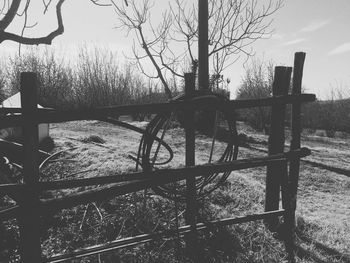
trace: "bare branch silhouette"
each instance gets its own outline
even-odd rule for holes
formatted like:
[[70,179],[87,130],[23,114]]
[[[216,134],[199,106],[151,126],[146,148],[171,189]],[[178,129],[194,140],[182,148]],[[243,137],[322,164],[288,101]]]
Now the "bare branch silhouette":
[[[169,85],[165,77],[169,72],[172,76],[183,78],[183,69],[190,66],[193,71],[197,69],[198,20],[198,8],[196,3],[183,0],[175,0],[169,4],[169,9],[164,12],[160,23],[155,26],[152,20],[152,11],[153,3],[149,0],[130,0],[129,9],[124,5],[114,5],[119,21],[119,27],[125,29],[127,34],[134,33],[136,39],[146,56],[134,56],[140,67],[146,60],[150,61],[167,94],[171,94]],[[259,39],[269,36],[272,32],[270,28],[272,21],[271,17],[282,5],[282,0],[270,0],[265,4],[258,3],[258,0],[209,0],[209,33],[209,57],[211,61],[211,73],[218,76],[242,55],[250,57],[253,53],[250,45]]]
[[[5,0],[0,8],[0,43],[7,40],[16,42],[20,44],[31,45],[47,44],[51,44],[53,40],[58,36],[64,33],[64,26],[62,16],[62,6],[65,0],[42,0],[42,4],[44,8],[43,14],[46,14],[50,6],[55,6],[56,11],[57,27],[56,29],[46,35],[39,37],[31,37],[25,36],[25,31],[26,29],[35,27],[37,24],[36,22],[30,25],[28,24],[29,12],[29,8],[32,4],[36,2],[31,0]],[[13,23],[17,23],[16,17],[21,17],[24,16],[24,20],[22,28],[19,33],[11,32],[7,31],[8,27]],[[105,4],[100,0],[90,0],[91,3],[101,6],[112,5],[111,3]],[[127,5],[127,0],[123,1]]]
[[[64,31],[61,8],[65,0],[59,0],[56,5],[57,29],[51,32],[47,35],[42,37],[33,38],[24,36],[24,32],[26,28],[30,28],[36,25],[35,24],[30,26],[27,24],[28,18],[28,9],[31,3],[31,0],[22,1],[24,0],[13,0],[7,11],[3,7],[2,11],[4,15],[0,21],[0,43],[6,40],[14,41],[21,44],[32,45],[47,44],[51,44],[54,38],[62,34]],[[24,24],[20,33],[18,34],[6,31],[8,27],[15,19],[16,15],[19,16],[25,15]],[[44,12],[45,14],[47,10],[52,1],[47,2],[43,1],[44,7],[45,7]],[[21,3],[24,3],[24,9],[22,13],[18,13]]]

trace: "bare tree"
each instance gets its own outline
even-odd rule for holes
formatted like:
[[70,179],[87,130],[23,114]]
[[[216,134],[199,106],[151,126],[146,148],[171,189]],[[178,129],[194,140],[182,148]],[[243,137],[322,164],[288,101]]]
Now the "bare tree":
[[[51,32],[50,32],[45,35],[45,33],[40,37],[31,37],[25,36],[26,29],[32,28],[37,25],[37,21],[30,21],[30,11],[33,4],[37,4],[39,0],[32,1],[30,0],[2,0],[0,8],[0,43],[6,40],[13,41],[19,43],[19,44],[32,45],[46,44],[50,45],[52,43],[53,39],[60,35],[64,33],[64,26],[62,16],[62,6],[65,0],[41,0],[43,11],[44,16],[52,5],[56,7],[57,28]],[[22,22],[22,27],[20,32],[9,32],[8,29],[10,25],[16,23]],[[103,6],[112,4],[104,4],[99,0],[90,0],[93,4]],[[22,18],[22,21],[16,21],[20,18]],[[126,6],[127,4],[126,0],[124,0]]]
[[[130,0],[128,9],[125,5],[114,5],[119,21],[119,27],[124,28],[128,33],[133,32],[136,37],[133,44],[133,54],[136,62],[143,73],[150,77],[160,79],[168,96],[171,97],[171,90],[166,78],[170,74],[183,79],[184,71],[191,70],[196,73],[198,64],[197,57],[198,29],[198,11],[197,5],[194,1],[175,0],[169,3],[169,9],[162,14],[161,22],[155,26],[152,18],[153,14],[152,9],[154,4],[149,0]],[[209,47],[208,55],[211,62],[210,66],[212,74],[219,75],[242,55],[249,56],[253,54],[251,44],[257,40],[268,36],[271,32],[269,28],[272,22],[271,17],[282,5],[282,0],[267,0],[265,5],[255,0],[209,0],[209,15],[208,19],[209,27],[208,37]],[[153,71],[145,66],[144,60],[149,60],[153,66]]]

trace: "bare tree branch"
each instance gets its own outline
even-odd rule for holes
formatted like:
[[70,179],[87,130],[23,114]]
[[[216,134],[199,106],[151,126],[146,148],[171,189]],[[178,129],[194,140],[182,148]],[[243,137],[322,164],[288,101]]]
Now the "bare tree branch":
[[[7,40],[16,42],[20,44],[31,45],[47,44],[51,44],[53,40],[58,36],[64,33],[64,28],[61,9],[63,4],[66,0],[59,0],[55,1],[49,0],[42,0],[42,4],[44,8],[43,14],[46,14],[50,6],[55,2],[57,23],[57,28],[45,36],[32,38],[24,35],[26,29],[35,27],[37,23],[31,24],[33,25],[28,25],[29,12],[28,11],[31,4],[37,1],[27,0],[6,0],[8,1],[3,1],[3,5],[0,9],[0,15],[2,16],[0,19],[0,43]],[[17,16],[19,17],[24,16],[24,23],[22,28],[19,33],[11,32],[6,31],[9,25],[16,22],[15,17]],[[89,0],[94,4],[100,6],[111,6],[111,3],[106,4],[101,2],[101,0]],[[125,5],[129,5],[128,4],[127,0],[124,0]],[[23,6],[23,12],[18,10],[22,9]]]
[[[163,15],[163,21],[161,25],[155,30],[151,25],[150,29],[151,33],[155,36],[153,39],[149,40],[146,38],[145,33],[143,28],[149,18],[149,11],[151,7],[151,4],[149,0],[144,0],[141,4],[136,2],[135,0],[131,0],[130,4],[132,15],[126,10],[125,6],[119,6],[112,2],[119,17],[120,27],[124,28],[129,32],[135,30],[138,42],[144,51],[154,67],[157,74],[156,78],[159,78],[163,85],[165,91],[168,97],[171,98],[172,94],[168,84],[160,66],[162,64],[157,62],[156,58],[162,56],[162,52],[154,54],[155,53],[151,52],[155,50],[154,46],[160,43],[164,43],[163,41],[168,32],[171,21],[170,16]],[[144,67],[142,67],[141,60],[145,58],[141,56],[136,55],[135,49],[133,48],[134,56],[140,69],[148,78],[150,74],[145,72]]]
[[[4,31],[7,27],[13,20],[19,8],[20,0],[13,0],[11,7],[4,17],[1,21],[3,26],[0,31],[0,43],[6,40],[14,41],[21,44],[32,45],[47,44],[51,44],[53,39],[64,32],[63,20],[62,19],[61,7],[65,0],[59,0],[56,6],[56,12],[57,22],[58,26],[56,30],[53,31],[46,36],[43,37],[33,38],[23,36],[24,30],[27,26],[27,12],[30,2],[30,0],[27,1],[24,10],[25,18],[25,22],[21,34],[17,34]],[[14,3],[18,4],[18,6],[13,7]],[[45,6],[45,10],[48,8]]]
[[[6,12],[4,17],[0,20],[0,31],[4,31],[11,23],[16,15],[20,5],[21,1],[22,0],[13,0],[10,7],[7,12]],[[2,10],[3,10],[6,8],[4,7]]]
[[[146,56],[134,56],[140,66],[146,58],[150,60],[165,90],[170,90],[165,77],[168,72],[173,76],[179,78],[183,77],[183,67],[191,64],[192,71],[196,71],[197,60],[195,52],[197,48],[198,38],[198,11],[197,2],[185,0],[175,0],[169,4],[169,10],[164,13],[162,22],[156,27],[152,24],[152,13],[150,0],[130,0],[130,8],[121,7],[114,5],[120,23],[120,27],[125,29],[129,35],[132,31]],[[241,55],[248,56],[253,55],[252,43],[271,34],[270,26],[272,21],[271,17],[282,5],[282,0],[269,0],[263,4],[257,0],[209,0],[209,35],[209,57],[211,62],[211,71],[213,75],[220,76],[225,69],[237,61]],[[143,67],[142,72],[149,68]],[[178,71],[182,65],[182,72]]]

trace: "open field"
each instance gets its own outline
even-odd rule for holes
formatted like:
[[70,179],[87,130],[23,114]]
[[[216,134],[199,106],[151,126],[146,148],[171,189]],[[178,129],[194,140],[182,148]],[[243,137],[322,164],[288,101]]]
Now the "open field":
[[[43,254],[48,256],[110,241],[118,238],[150,232],[176,228],[176,224],[184,224],[184,206],[152,194],[152,190],[148,190],[84,206],[64,210],[43,220]],[[350,251],[350,178],[339,174],[302,163],[299,187],[298,204],[298,229],[305,238],[300,241],[301,247],[312,253],[297,261],[306,263],[317,262],[350,262],[329,253],[326,248],[334,249],[344,256]],[[129,130],[97,121],[82,121],[51,125],[50,133],[55,142],[54,152],[63,151],[42,170],[42,180],[48,180],[68,178],[90,177],[135,171],[135,163],[129,156],[136,156],[141,135]],[[259,221],[201,233],[201,242],[206,258],[210,258],[209,262],[283,262],[285,255],[283,243],[272,237],[272,233],[266,230],[264,224]],[[233,172],[227,182],[207,198],[200,206],[200,217],[202,221],[262,212],[264,203],[265,167]],[[183,239],[174,238],[161,240],[96,256],[79,259],[73,262],[189,262],[185,255]],[[310,140],[304,137],[303,146],[311,147],[313,155],[306,159],[341,167],[349,168],[349,140],[333,140],[314,137]],[[184,165],[184,131],[179,127],[167,131],[165,138],[174,151],[174,159],[170,164],[160,167],[178,167]],[[205,136],[196,134],[196,164],[207,163],[210,154],[211,139]],[[267,141],[266,135],[258,134],[240,122],[238,126],[238,133],[244,132],[260,144],[250,144],[258,148],[267,147],[262,144]],[[265,155],[261,151],[241,147],[237,159]],[[214,152],[214,160],[218,159],[226,143],[216,141]],[[67,189],[60,192],[47,192],[45,198],[51,198],[66,194]],[[133,122],[134,126],[145,127],[146,122]],[[320,247],[315,242],[323,243],[327,248]],[[159,158],[166,153],[161,150]],[[180,215],[177,223],[175,214]],[[73,189],[72,191],[80,191],[83,189]]]

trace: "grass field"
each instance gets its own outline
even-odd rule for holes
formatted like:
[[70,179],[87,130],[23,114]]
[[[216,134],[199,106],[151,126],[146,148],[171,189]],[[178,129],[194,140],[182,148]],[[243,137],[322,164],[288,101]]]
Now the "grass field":
[[[298,212],[300,226],[314,242],[319,242],[327,246],[345,254],[349,258],[350,244],[350,237],[349,233],[350,225],[350,178],[346,176],[317,167],[302,163],[299,183],[297,212]],[[312,154],[304,159],[338,168],[350,169],[350,154],[349,150],[350,142],[350,138],[331,138],[306,135],[302,135],[302,146],[310,147]],[[253,130],[246,129],[246,133],[260,142],[267,142],[267,136],[260,134],[256,134]],[[316,250],[314,244],[306,246],[311,250],[315,252],[322,260],[321,251]],[[333,258],[327,257],[323,262],[338,262]],[[257,176],[253,176],[255,178],[263,183],[263,179]],[[261,144],[254,144],[259,148],[263,148]],[[349,262],[348,258],[343,261]],[[287,135],[287,142],[290,140]]]
[[[42,248],[45,256],[68,252],[81,247],[90,246],[133,235],[176,228],[177,224],[184,224],[184,205],[155,195],[151,189],[69,209],[43,219]],[[300,246],[311,253],[300,253],[301,257],[297,262],[348,262],[350,247],[350,178],[302,163],[299,186],[298,201],[298,230],[303,238],[299,240]],[[97,121],[81,121],[51,125],[50,134],[56,143],[53,152],[63,151],[42,170],[42,180],[63,179],[117,174],[134,171],[135,163],[128,155],[136,156],[141,135],[135,132],[109,124]],[[261,221],[200,232],[200,242],[203,253],[208,262],[283,262],[286,255],[283,243],[274,238]],[[226,183],[200,203],[199,218],[204,221],[261,212],[264,211],[265,168],[255,168],[232,173]],[[129,248],[75,260],[74,262],[188,262],[183,238],[159,240]],[[350,152],[349,154],[350,139],[303,138],[303,145],[311,148],[313,154],[307,159],[349,169]],[[174,151],[174,160],[163,168],[184,166],[184,131],[179,127],[167,131],[165,138]],[[196,140],[196,164],[207,163],[210,154],[211,139],[197,133]],[[240,122],[237,131],[247,133],[257,144],[250,144],[258,148],[264,148],[267,137],[254,131]],[[252,149],[240,148],[238,159],[264,155],[264,153]],[[215,143],[214,160],[219,158],[225,145],[224,141]],[[46,199],[68,194],[67,189],[60,192],[45,192]],[[145,127],[147,122],[133,122],[136,126]],[[74,189],[69,191],[80,191],[86,189]],[[162,158],[162,153],[167,154],[161,151],[158,157]],[[13,223],[12,229],[17,230]]]

